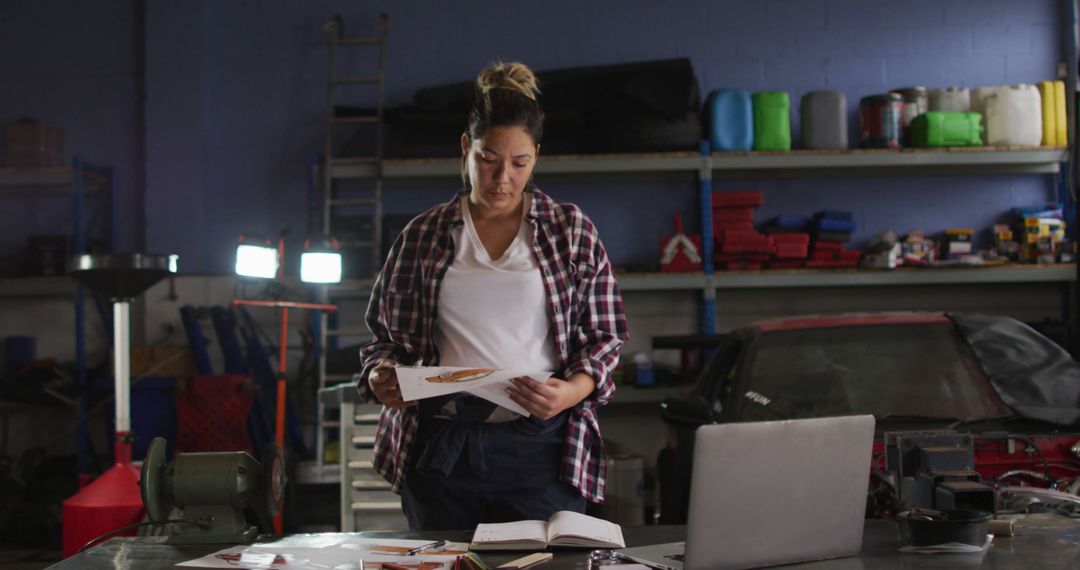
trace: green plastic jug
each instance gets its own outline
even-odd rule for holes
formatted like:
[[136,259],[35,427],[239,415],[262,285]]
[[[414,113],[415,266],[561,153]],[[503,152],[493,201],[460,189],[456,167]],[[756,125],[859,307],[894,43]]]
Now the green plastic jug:
[[982,114],[975,112],[962,112],[930,111],[915,118],[911,123],[912,146],[923,147],[982,146]]
[[781,91],[754,92],[752,99],[753,103],[754,129],[754,150],[786,151],[791,149],[790,108],[789,93]]

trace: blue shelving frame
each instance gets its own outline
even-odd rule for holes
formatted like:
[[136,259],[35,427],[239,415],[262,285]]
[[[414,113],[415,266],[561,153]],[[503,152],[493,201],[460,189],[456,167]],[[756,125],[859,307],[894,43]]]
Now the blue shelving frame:
[[[73,204],[74,217],[72,248],[75,255],[86,253],[88,249],[85,206],[87,190],[86,183],[88,174],[99,175],[104,181],[103,190],[108,200],[109,216],[108,223],[104,225],[104,238],[110,251],[117,251],[117,239],[115,227],[118,211],[116,196],[116,176],[113,168],[84,162],[79,155],[74,155],[71,164],[74,191]],[[75,301],[75,347],[76,377],[81,391],[78,403],[77,452],[77,468],[80,475],[91,474],[91,450],[87,423],[89,412],[88,400],[90,391],[87,375],[86,340],[86,290],[82,284],[78,284]],[[98,307],[107,330],[112,328],[106,312],[99,303]]]

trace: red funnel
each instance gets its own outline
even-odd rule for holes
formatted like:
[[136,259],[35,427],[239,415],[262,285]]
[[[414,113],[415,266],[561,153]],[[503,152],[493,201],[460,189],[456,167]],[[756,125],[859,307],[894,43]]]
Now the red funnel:
[[129,463],[118,463],[76,494],[64,501],[62,510],[63,558],[71,557],[88,542],[104,534],[126,526],[138,523],[142,520],[144,511],[138,483],[140,472]]

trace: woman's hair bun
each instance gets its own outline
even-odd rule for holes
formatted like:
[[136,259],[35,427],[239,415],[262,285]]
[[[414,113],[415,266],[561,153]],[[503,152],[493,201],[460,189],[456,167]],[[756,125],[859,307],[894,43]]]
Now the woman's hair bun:
[[544,114],[539,102],[539,83],[535,74],[525,65],[519,62],[506,63],[496,60],[480,71],[476,78],[474,99],[469,114],[467,132],[469,138],[475,140],[483,137],[490,127],[510,127],[521,126],[529,135],[535,144],[540,144],[543,134]]
[[536,102],[540,93],[538,82],[534,73],[525,65],[519,62],[511,62],[507,63],[496,61],[481,71],[478,75],[476,81],[476,87],[482,97],[489,98],[493,89],[504,89],[516,92]]

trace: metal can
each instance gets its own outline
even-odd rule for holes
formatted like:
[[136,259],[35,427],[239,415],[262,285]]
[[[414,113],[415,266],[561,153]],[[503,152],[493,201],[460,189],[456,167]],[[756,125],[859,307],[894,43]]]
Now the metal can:
[[902,145],[904,99],[901,95],[892,93],[862,97],[860,101],[860,143],[862,147],[871,148],[893,148],[898,150]]

